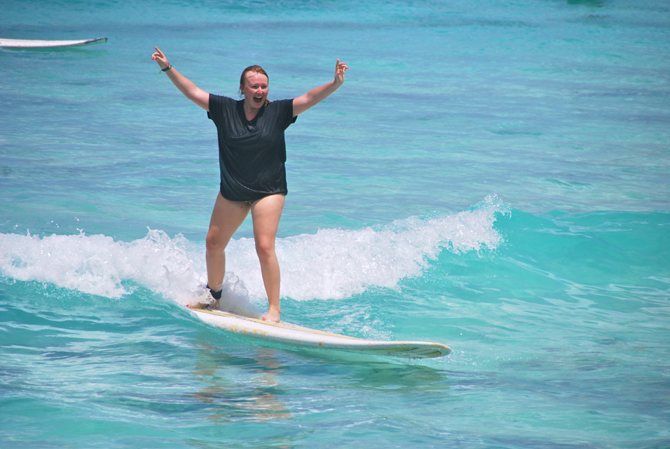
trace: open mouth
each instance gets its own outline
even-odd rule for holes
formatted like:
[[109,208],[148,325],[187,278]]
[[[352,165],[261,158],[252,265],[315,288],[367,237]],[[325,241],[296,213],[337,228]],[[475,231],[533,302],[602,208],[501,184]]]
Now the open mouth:
[[254,97],[253,99],[256,104],[261,104],[263,100],[263,97]]

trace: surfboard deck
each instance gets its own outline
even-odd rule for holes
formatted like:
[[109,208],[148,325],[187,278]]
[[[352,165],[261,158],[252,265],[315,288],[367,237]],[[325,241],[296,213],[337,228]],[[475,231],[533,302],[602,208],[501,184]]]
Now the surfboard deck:
[[222,311],[199,308],[189,308],[199,319],[211,325],[222,328],[228,331],[265,340],[297,346],[327,349],[332,349],[387,356],[411,358],[428,358],[446,356],[452,351],[449,347],[440,343],[416,341],[390,341],[370,340],[331,333],[303,327],[284,322],[280,323],[265,322],[259,319],[241,316]]
[[0,38],[0,47],[11,48],[43,48],[64,47],[103,43],[109,40],[105,37],[100,38],[81,40],[38,40],[16,39],[10,39]]

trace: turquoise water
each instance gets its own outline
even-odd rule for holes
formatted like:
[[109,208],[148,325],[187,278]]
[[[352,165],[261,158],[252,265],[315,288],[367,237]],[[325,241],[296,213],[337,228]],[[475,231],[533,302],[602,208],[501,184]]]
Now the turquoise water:
[[[210,448],[269,447],[670,448],[670,6],[664,1],[474,1],[470,2],[188,1],[89,2],[5,0],[0,17],[0,37],[34,39],[110,38],[108,43],[84,48],[0,51],[0,446],[9,448],[64,447],[187,447]],[[270,72],[270,99],[292,98],[331,79],[336,57],[350,65],[345,86],[287,130],[289,192],[277,246],[282,270],[282,319],[302,325],[364,338],[439,341],[454,350],[448,358],[411,361],[262,344],[206,326],[184,309],[205,277],[204,238],[218,185],[216,133],[203,111],[183,98],[149,58],[156,44],[175,67],[206,91],[235,97],[240,71],[255,62]],[[248,221],[228,248],[227,295],[245,307],[262,309],[266,302]]]

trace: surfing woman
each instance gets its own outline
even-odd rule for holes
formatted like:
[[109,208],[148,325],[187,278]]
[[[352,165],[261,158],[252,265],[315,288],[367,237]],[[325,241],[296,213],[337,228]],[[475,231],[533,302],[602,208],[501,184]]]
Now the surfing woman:
[[208,112],[208,117],[215,123],[218,133],[220,171],[221,175],[220,191],[215,202],[206,239],[206,256],[208,287],[215,301],[221,298],[225,268],[225,248],[250,211],[253,222],[253,235],[269,305],[268,311],[262,318],[267,321],[280,322],[280,270],[275,251],[275,240],[287,192],[285,168],[286,153],[284,134],[285,129],[295,122],[297,116],[322,101],[338,89],[344,82],[347,65],[337,59],[334,80],[291,100],[268,101],[269,77],[260,66],[250,66],[243,71],[240,80],[240,90],[244,98],[238,101],[225,97],[210,94],[200,89],[171,66],[163,52],[156,47],[152,57],[177,88],[189,99]]

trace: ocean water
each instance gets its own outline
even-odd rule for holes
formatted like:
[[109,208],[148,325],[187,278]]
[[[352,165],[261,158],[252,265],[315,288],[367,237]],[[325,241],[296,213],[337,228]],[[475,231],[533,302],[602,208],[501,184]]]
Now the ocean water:
[[[2,0],[0,38],[79,39],[107,36],[108,43],[88,47],[0,52],[0,448],[102,447],[109,448],[332,448],[441,447],[484,448],[670,448],[670,5],[667,1],[575,0],[333,2],[328,0],[276,1],[150,0],[128,1]],[[439,341],[453,348],[450,357],[427,360],[403,360],[264,344],[212,328],[192,317],[185,308],[205,278],[204,239],[218,186],[216,133],[205,113],[180,95],[150,57],[157,45],[177,69],[206,91],[236,97],[238,76],[247,65],[260,64],[270,73],[270,99],[292,98],[331,80],[337,57],[349,64],[346,83],[337,93],[301,116],[287,131],[289,191],[277,241],[282,274],[282,318],[292,323],[363,338]],[[262,311],[266,303],[248,219],[229,246],[225,294],[240,307]]]

